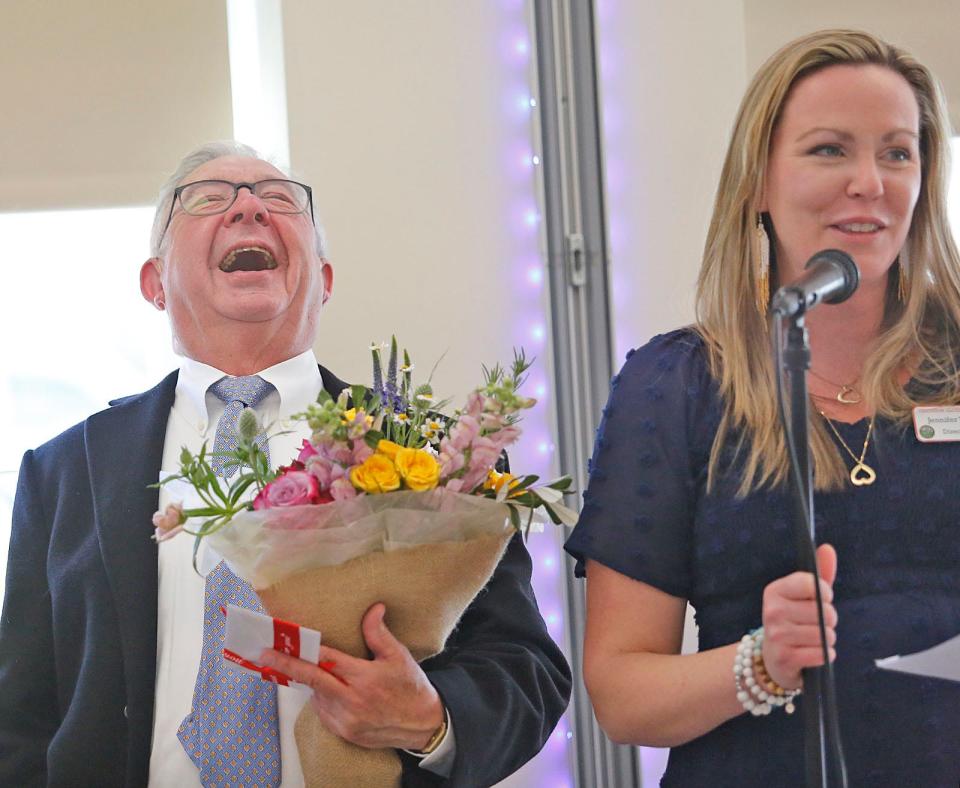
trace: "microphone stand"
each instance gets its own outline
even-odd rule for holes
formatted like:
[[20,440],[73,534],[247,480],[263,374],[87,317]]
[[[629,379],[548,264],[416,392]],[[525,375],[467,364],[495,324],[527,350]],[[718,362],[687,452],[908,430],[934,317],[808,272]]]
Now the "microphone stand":
[[[814,550],[815,540],[815,527],[812,477],[809,456],[808,398],[806,374],[810,364],[810,353],[807,330],[804,324],[803,309],[787,318],[789,322],[786,345],[783,351],[783,369],[788,379],[790,409],[788,422],[783,425],[791,434],[796,469],[791,486],[794,504],[794,528],[796,537],[799,569],[818,577]],[[803,699],[801,704],[804,723],[805,775],[807,788],[819,788],[826,785],[826,744],[823,702],[823,689],[825,666],[803,669]],[[775,315],[774,321],[781,319]]]
[[[859,270],[850,256],[840,250],[825,250],[813,256],[805,267],[809,272],[796,283],[780,289],[770,302],[770,325],[773,338],[778,403],[788,452],[799,570],[811,573],[817,581],[813,480],[809,448],[808,400],[806,373],[810,365],[810,351],[804,319],[806,311],[820,303],[839,303],[850,297],[859,283]],[[807,788],[826,788],[828,777],[833,777],[838,788],[847,788],[847,778],[840,732],[832,666],[829,658],[819,581],[814,583],[823,665],[802,670],[804,696],[802,701],[805,738],[805,771]],[[789,379],[789,415],[783,389],[784,375]],[[787,327],[787,339],[784,346],[783,335],[785,323]]]

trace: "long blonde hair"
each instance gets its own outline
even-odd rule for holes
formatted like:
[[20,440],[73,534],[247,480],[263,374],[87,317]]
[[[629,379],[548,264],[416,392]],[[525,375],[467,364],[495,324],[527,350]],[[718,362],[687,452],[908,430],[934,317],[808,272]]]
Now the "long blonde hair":
[[[920,122],[921,189],[901,259],[906,258],[907,296],[902,304],[897,296],[897,268],[891,268],[882,330],[862,372],[862,392],[880,415],[905,425],[915,404],[952,404],[960,401],[957,354],[960,349],[960,259],[949,229],[945,199],[949,158],[947,116],[942,91],[930,71],[905,52],[867,33],[853,30],[825,30],[797,39],[776,52],[757,72],[742,100],[719,182],[698,283],[696,328],[706,342],[711,370],[718,383],[725,410],[711,452],[707,485],[712,485],[720,468],[721,449],[730,441],[744,461],[739,494],[785,481],[788,467],[784,438],[778,419],[767,319],[756,310],[757,270],[753,240],[772,136],[792,87],[803,77],[832,65],[882,65],[905,77],[918,101]],[[847,468],[822,419],[810,420],[811,450],[817,490],[836,489],[845,484]],[[898,382],[897,373],[908,359],[920,365],[914,375],[922,392],[911,397]]]

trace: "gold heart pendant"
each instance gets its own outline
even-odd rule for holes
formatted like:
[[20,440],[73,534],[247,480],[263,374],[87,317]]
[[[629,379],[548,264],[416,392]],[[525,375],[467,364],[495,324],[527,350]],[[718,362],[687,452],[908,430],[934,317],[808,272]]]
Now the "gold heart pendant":
[[863,462],[859,462],[850,470],[850,478],[852,483],[856,486],[867,486],[872,484],[876,479],[876,472],[870,466]]
[[861,395],[852,387],[848,385],[844,385],[836,396],[837,401],[841,403],[850,405],[855,404],[859,404],[861,401]]

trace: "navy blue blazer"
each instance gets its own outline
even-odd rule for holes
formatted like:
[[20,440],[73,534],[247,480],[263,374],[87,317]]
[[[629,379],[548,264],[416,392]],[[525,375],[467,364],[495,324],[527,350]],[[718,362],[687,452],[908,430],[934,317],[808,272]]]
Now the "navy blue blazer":
[[[0,621],[0,786],[145,786],[148,780],[154,705],[157,638],[157,546],[149,537],[159,494],[148,486],[156,481],[177,378],[175,371],[150,391],[120,400],[23,457],[15,500],[3,612]],[[458,741],[452,776],[446,780],[418,767],[416,759],[402,753],[404,786],[489,786],[516,770],[541,748],[565,708],[570,692],[570,671],[562,655],[547,633],[530,585],[531,563],[521,540],[515,536],[486,589],[471,604],[443,652],[422,665],[449,710]],[[346,385],[321,367],[325,388],[336,396]]]

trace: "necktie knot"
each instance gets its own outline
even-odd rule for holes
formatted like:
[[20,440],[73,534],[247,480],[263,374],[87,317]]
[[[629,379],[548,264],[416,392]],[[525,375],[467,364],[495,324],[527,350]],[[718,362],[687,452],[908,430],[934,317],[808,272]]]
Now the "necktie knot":
[[[274,386],[258,376],[246,376],[242,377],[223,377],[208,389],[224,402],[225,408],[217,425],[210,465],[214,473],[228,479],[236,472],[238,467],[235,460],[230,459],[229,455],[239,447],[238,427],[241,413],[248,407],[255,407],[266,397],[268,393],[275,390]],[[254,441],[270,459],[265,433],[259,432]]]
[[255,407],[274,389],[273,385],[257,375],[250,376],[232,377],[225,376],[210,386],[209,390],[228,406],[231,402],[240,402],[247,407]]

